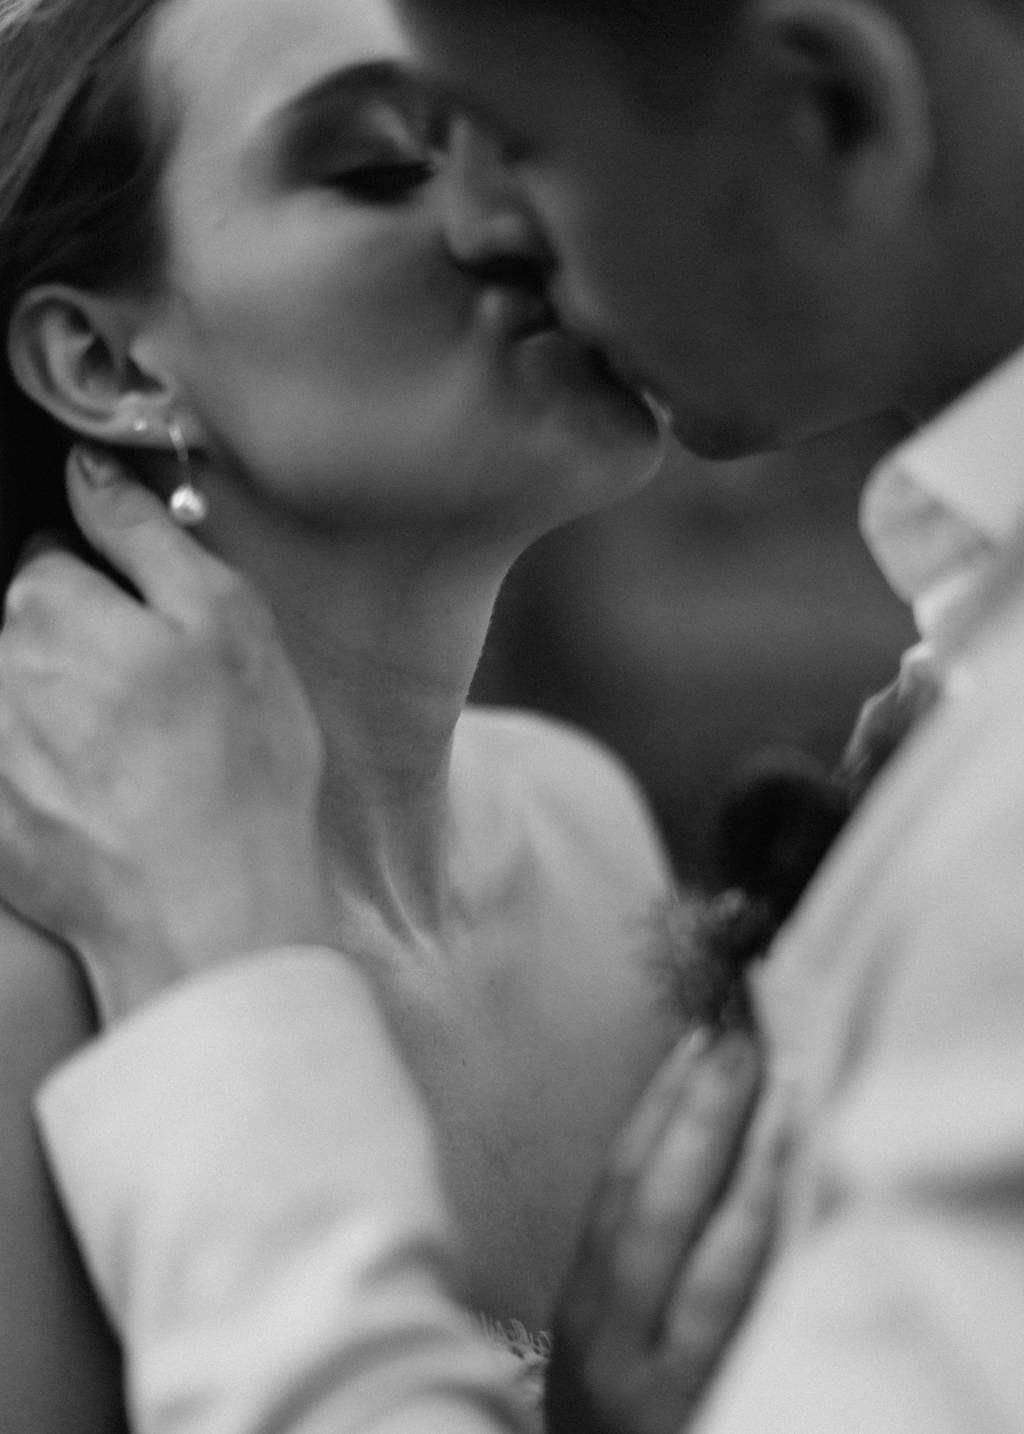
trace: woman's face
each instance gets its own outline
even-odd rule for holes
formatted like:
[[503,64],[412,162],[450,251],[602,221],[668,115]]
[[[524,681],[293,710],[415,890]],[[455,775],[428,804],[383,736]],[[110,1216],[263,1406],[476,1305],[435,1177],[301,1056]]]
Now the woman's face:
[[[177,119],[177,137],[164,179],[163,204],[170,242],[167,280],[155,332],[211,453],[275,501],[324,522],[471,521],[499,531],[540,529],[627,491],[650,471],[658,450],[655,427],[645,406],[607,375],[601,363],[550,325],[541,290],[545,256],[524,212],[494,201],[500,174],[483,139],[463,119],[448,127],[394,67],[405,58],[399,33],[382,0],[170,0],[155,24],[151,53],[155,81]],[[457,232],[478,187],[487,188],[488,221],[465,243]]]

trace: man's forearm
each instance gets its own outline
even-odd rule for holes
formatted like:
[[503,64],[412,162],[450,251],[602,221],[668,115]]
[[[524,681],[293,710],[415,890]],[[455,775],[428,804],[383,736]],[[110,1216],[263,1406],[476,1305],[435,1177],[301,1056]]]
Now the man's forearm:
[[184,986],[89,1049],[49,1082],[39,1100],[41,1124],[62,1192],[95,1280],[125,1342],[132,1418],[148,1434],[476,1434],[498,1434],[523,1427],[518,1396],[457,1298],[457,1257],[426,1114],[361,977],[333,953],[309,950],[254,957]]

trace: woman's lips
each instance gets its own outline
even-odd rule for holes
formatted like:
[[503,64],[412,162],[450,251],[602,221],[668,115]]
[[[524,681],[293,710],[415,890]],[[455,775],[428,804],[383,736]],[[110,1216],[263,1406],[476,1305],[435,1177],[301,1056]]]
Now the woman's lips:
[[510,286],[489,288],[480,298],[480,315],[487,333],[519,378],[545,391],[567,389],[583,394],[629,400],[630,406],[641,406],[659,422],[659,415],[637,384],[625,381],[600,346],[563,323],[554,304],[541,291]]
[[529,330],[516,340],[518,367],[546,379],[578,382],[582,380],[592,386],[596,382],[607,383],[615,379],[598,351],[582,343],[557,324]]
[[508,343],[516,341],[540,331],[559,326],[558,315],[543,293],[529,288],[510,286],[496,287],[485,290],[480,300],[481,317],[486,328],[501,342]]
[[511,352],[517,370],[535,378],[554,383],[563,382],[610,385],[620,390],[624,388],[637,398],[636,389],[620,380],[599,348],[577,335],[561,323],[556,309],[541,292],[511,288],[489,290],[481,299],[482,317],[487,328],[502,347]]
[[645,403],[656,419],[660,427],[670,431],[673,423],[673,413],[672,406],[656,384],[651,381],[650,376],[611,345],[607,347],[598,345],[598,349],[610,374],[615,381],[636,395]]
[[608,382],[626,391],[645,405],[661,429],[668,432],[673,426],[673,412],[671,404],[657,383],[612,342],[606,342],[605,337],[596,330],[574,320],[552,301],[545,299],[547,313],[545,322],[555,327],[590,354]]

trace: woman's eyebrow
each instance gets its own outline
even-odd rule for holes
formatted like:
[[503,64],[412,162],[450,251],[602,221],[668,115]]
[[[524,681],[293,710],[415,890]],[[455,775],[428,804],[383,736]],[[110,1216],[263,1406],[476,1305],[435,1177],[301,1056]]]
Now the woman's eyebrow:
[[423,103],[424,93],[422,82],[409,70],[396,61],[371,61],[343,67],[329,73],[285,103],[277,117],[285,122],[300,122],[308,116],[317,114],[328,108],[355,107],[368,100]]
[[375,133],[386,116],[398,117],[411,133],[433,134],[436,117],[431,94],[411,71],[392,61],[373,61],[339,68],[326,74],[285,102],[270,118],[271,151],[275,168],[284,175],[302,174],[322,163],[325,155],[334,155],[338,145]]

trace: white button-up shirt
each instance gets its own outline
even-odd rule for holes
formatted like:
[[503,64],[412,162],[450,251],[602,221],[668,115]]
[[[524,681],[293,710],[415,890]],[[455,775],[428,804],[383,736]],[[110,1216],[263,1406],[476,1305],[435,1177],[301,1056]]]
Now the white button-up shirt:
[[895,592],[911,606],[924,643],[939,639],[986,581],[1024,520],[1024,349],[906,441],[881,463],[865,487],[861,507],[861,527],[866,543]]

